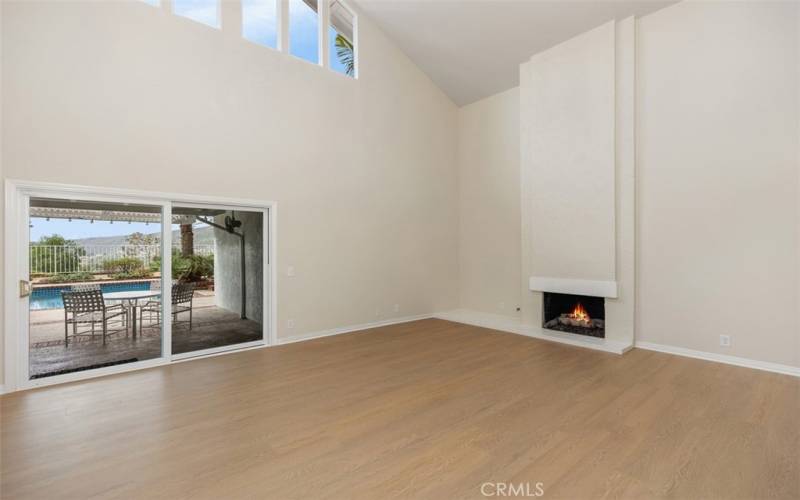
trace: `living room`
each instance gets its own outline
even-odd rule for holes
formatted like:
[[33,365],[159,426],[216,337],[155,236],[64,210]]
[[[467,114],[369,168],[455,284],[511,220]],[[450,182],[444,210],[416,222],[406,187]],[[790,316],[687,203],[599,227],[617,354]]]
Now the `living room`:
[[[3,1],[0,5],[0,177],[6,183],[2,208],[2,365],[0,494],[5,498],[475,498],[513,496],[564,498],[800,498],[800,46],[800,4],[793,2],[633,1],[169,0],[77,1]],[[101,236],[116,254],[97,250]]]

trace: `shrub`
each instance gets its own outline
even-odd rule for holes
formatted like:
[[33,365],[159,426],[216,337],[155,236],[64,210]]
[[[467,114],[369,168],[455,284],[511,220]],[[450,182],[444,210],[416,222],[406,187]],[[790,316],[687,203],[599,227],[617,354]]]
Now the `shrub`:
[[91,273],[85,272],[78,272],[74,273],[55,275],[42,281],[45,283],[66,283],[86,281],[92,281],[94,277]]
[[[179,280],[185,282],[194,282],[199,281],[204,278],[213,278],[214,274],[214,255],[193,255],[186,257],[177,252],[172,252],[172,279]],[[152,257],[149,268],[149,273],[159,272],[161,269],[161,256]]]
[[114,273],[110,275],[111,278],[117,280],[133,279],[142,278],[147,278],[151,276],[151,272],[143,268],[142,269],[126,272]]
[[177,279],[183,282],[196,282],[206,278],[211,278],[214,274],[214,259],[213,255],[192,255],[187,257],[183,257],[173,253],[172,266],[172,273],[173,279]]
[[144,269],[144,265],[141,259],[134,257],[121,257],[119,258],[106,259],[103,263],[103,267],[105,271],[111,274],[120,273],[127,273],[139,271]]
[[153,272],[159,272],[161,269],[161,257],[162,256],[158,255],[153,257],[152,258],[150,262],[150,271]]
[[134,257],[119,257],[121,258],[106,259],[103,264],[104,270],[114,279],[122,279],[145,278],[150,276],[150,271],[144,267],[144,263],[141,259]]

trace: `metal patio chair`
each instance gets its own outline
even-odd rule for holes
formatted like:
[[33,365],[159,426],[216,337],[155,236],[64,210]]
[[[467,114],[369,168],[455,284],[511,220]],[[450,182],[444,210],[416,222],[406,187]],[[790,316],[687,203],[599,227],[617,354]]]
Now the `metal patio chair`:
[[[102,333],[102,340],[105,345],[107,336],[127,330],[127,311],[121,304],[113,305],[106,305],[100,289],[83,291],[61,291],[64,307],[65,321],[65,345],[68,346],[70,337],[87,336],[95,337],[98,332],[98,324]],[[70,336],[70,325],[72,331]]]
[[71,285],[71,291],[75,292],[80,291],[86,291],[101,290],[100,284],[94,283],[86,283],[80,284]]
[[[193,298],[195,287],[193,283],[174,283],[171,288],[171,295],[173,326],[183,323],[188,323],[188,329],[192,330],[193,310]],[[140,324],[144,324],[143,321],[146,313],[150,320],[154,314],[156,317],[156,324],[161,324],[161,305],[160,301],[149,301],[140,308]],[[178,314],[189,312],[189,316],[188,320],[179,321]]]

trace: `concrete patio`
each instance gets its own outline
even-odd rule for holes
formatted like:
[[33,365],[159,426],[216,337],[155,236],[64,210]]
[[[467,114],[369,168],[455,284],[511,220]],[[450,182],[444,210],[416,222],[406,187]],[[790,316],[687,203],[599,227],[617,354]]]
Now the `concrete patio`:
[[[68,348],[64,344],[64,322],[63,309],[31,311],[30,343],[30,375],[37,378],[100,365],[120,364],[156,358],[161,355],[161,327],[146,320],[135,340],[128,330],[108,337],[107,344],[103,346],[101,336],[71,339]],[[185,323],[173,327],[172,342],[173,353],[178,354],[258,340],[262,339],[262,326],[253,320],[241,320],[238,313],[215,306],[213,292],[197,291],[194,303],[193,321],[191,331]],[[182,314],[179,320],[185,320],[187,315]]]

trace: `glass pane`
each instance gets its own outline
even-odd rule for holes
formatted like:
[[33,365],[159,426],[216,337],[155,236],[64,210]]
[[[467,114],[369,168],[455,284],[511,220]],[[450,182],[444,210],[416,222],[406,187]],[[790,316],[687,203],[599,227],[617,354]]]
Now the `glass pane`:
[[331,4],[329,34],[329,50],[330,66],[333,70],[352,77],[355,76],[354,23],[354,15],[338,1],[334,0]]
[[219,15],[219,0],[173,0],[173,12],[176,14],[215,28],[220,28]]
[[159,6],[160,4],[160,0],[140,0],[142,1],[149,4],[153,6]]
[[151,318],[160,318],[161,240],[161,207],[87,201],[32,198],[30,202],[29,251],[29,268],[32,290],[29,300],[29,375],[34,379],[162,357],[161,324]]
[[319,17],[317,13],[317,4],[316,0],[289,0],[289,34],[290,40],[289,45],[291,54],[314,63],[318,63],[319,59],[318,54],[318,35]]
[[242,0],[242,33],[244,38],[253,42],[273,48],[277,48],[277,4],[276,0]]
[[174,206],[173,210],[172,231],[172,352],[178,354],[235,345],[263,339],[263,217],[261,212],[184,207]]

